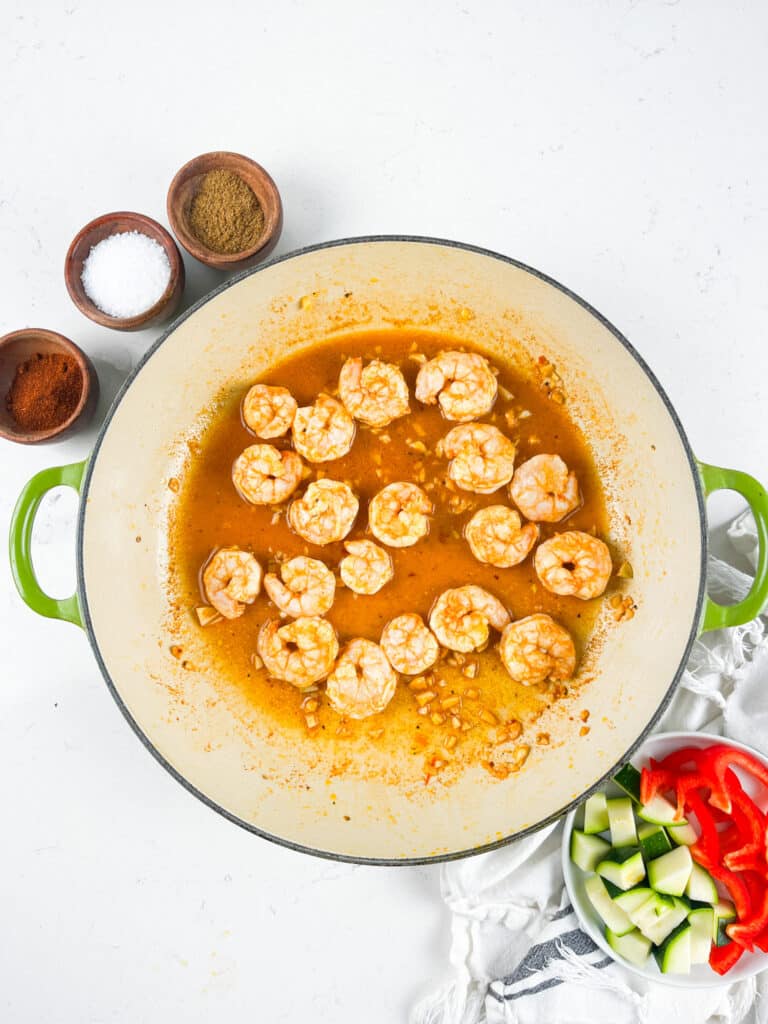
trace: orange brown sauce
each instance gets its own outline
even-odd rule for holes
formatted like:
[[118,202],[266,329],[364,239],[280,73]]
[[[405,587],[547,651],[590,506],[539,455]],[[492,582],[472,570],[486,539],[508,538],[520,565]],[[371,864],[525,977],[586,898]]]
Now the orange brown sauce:
[[[468,346],[432,332],[400,329],[352,333],[324,342],[281,363],[259,378],[262,382],[288,387],[301,405],[310,404],[321,391],[335,395],[340,368],[347,357],[380,358],[401,366],[411,391],[411,414],[376,432],[357,424],[355,443],[347,457],[311,467],[309,480],[324,476],[348,482],[360,499],[360,512],[347,540],[367,536],[367,501],[387,483],[408,479],[425,488],[436,507],[428,536],[412,548],[392,549],[395,577],[376,595],[360,596],[340,586],[328,618],[338,630],[340,642],[359,636],[378,641],[385,622],[405,610],[420,613],[426,622],[433,601],[445,589],[474,582],[499,597],[516,619],[539,611],[548,613],[572,632],[580,658],[589,648],[600,600],[585,602],[548,593],[538,582],[530,555],[522,565],[503,570],[476,562],[462,536],[465,523],[480,506],[510,502],[505,488],[487,497],[457,490],[447,479],[447,461],[434,455],[436,444],[454,424],[446,421],[436,406],[422,407],[412,396],[420,355],[430,358],[442,350]],[[289,684],[271,679],[253,663],[259,626],[277,613],[264,591],[239,620],[220,620],[197,631],[208,674],[244,699],[261,720],[283,736],[309,732],[315,744],[328,746],[339,772],[354,769],[356,756],[376,748],[393,762],[416,757],[426,776],[478,762],[499,779],[518,768],[526,746],[549,744],[549,736],[536,730],[535,723],[546,708],[569,692],[566,686],[527,687],[513,683],[502,666],[494,640],[485,651],[463,657],[446,653],[423,685],[404,677],[386,711],[360,722],[342,719],[324,701],[323,691],[304,695]],[[235,545],[253,552],[267,571],[275,571],[279,561],[302,553],[323,561],[335,572],[345,552],[342,543],[316,547],[294,534],[286,524],[285,508],[251,506],[237,494],[231,480],[232,462],[255,438],[242,424],[238,408],[245,390],[226,396],[206,433],[196,443],[180,481],[171,516],[169,552],[173,604],[188,616],[205,600],[200,591],[200,570],[216,548]],[[593,532],[607,540],[608,519],[605,498],[587,442],[568,414],[562,391],[553,402],[550,380],[535,372],[530,380],[491,353],[485,353],[498,372],[499,394],[493,410],[481,420],[495,424],[517,444],[516,465],[535,454],[558,453],[579,478],[584,504],[561,524],[541,524],[541,540],[567,528]],[[419,696],[425,689],[436,693],[436,699],[420,709]],[[290,436],[268,442],[280,447],[290,446]]]

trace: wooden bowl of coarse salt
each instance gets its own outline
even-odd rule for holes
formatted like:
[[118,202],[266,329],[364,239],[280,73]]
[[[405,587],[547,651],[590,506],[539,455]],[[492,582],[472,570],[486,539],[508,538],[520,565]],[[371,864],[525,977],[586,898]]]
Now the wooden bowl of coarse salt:
[[123,331],[136,331],[167,320],[178,308],[184,288],[185,272],[182,257],[171,235],[155,220],[139,213],[115,212],[100,216],[83,227],[71,242],[65,261],[65,282],[72,301],[84,315],[100,325]]
[[175,175],[169,187],[167,198],[167,213],[169,222],[178,240],[187,252],[201,262],[218,270],[239,270],[264,260],[276,245],[282,230],[283,215],[281,198],[274,180],[260,164],[243,155],[225,151],[204,153],[189,161]]

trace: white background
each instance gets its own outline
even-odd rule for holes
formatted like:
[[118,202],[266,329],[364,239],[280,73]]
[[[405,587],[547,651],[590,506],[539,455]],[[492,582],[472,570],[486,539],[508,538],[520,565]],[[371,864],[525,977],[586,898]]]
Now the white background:
[[[154,334],[121,335],[88,323],[69,305],[61,268],[70,237],[91,217],[112,209],[135,209],[165,220],[165,191],[177,167],[198,152],[225,147],[251,155],[270,169],[283,194],[287,221],[279,252],[333,237],[376,232],[421,233],[470,241],[514,256],[552,274],[593,303],[633,340],[668,389],[700,458],[768,476],[765,382],[768,369],[768,131],[768,16],[764,4],[710,0],[456,3],[452,0],[196,3],[19,0],[0,7],[0,334],[29,324],[61,330],[95,356],[104,392],[100,413]],[[446,974],[449,936],[436,869],[373,869],[329,864],[273,847],[218,818],[168,777],[131,734],[101,680],[83,634],[73,626],[38,619],[17,599],[5,564],[0,566],[0,1014],[3,1023],[333,1022],[403,1021],[412,1002]],[[37,468],[82,459],[92,443],[96,427],[64,444],[25,449],[0,442],[0,523],[5,524],[18,491]],[[62,597],[72,587],[74,499],[67,495],[49,505],[38,523],[36,556],[42,577]],[[220,274],[189,265],[188,302],[218,283]]]

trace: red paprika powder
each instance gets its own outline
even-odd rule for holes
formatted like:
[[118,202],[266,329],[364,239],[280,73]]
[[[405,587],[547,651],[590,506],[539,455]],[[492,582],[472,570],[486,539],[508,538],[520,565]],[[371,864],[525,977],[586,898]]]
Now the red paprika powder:
[[18,426],[23,430],[40,431],[56,428],[72,415],[81,397],[83,386],[82,374],[79,366],[70,356],[59,353],[37,354],[17,366],[14,378],[6,398],[6,407]]

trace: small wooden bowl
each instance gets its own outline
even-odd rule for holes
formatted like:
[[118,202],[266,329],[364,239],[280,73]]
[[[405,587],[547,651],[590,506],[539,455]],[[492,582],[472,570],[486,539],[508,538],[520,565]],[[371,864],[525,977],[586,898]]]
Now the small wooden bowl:
[[[23,444],[37,444],[59,439],[86,425],[96,408],[99,391],[98,377],[90,360],[80,348],[62,334],[42,329],[29,328],[9,333],[0,339],[0,438]],[[79,366],[82,376],[82,390],[79,401],[69,418],[57,426],[46,430],[34,431],[25,430],[18,425],[7,408],[6,399],[14,378],[18,365],[39,354],[45,354],[56,353],[70,356]]]
[[[222,151],[203,154],[189,161],[177,172],[170,185],[167,197],[167,215],[172,228],[178,240],[188,253],[204,264],[220,270],[238,270],[252,265],[266,258],[276,245],[282,230],[282,203],[276,184],[264,168],[254,161],[240,154]],[[191,231],[188,224],[190,207],[204,175],[215,169],[229,170],[239,175],[253,190],[264,212],[264,229],[256,245],[249,249],[230,254],[218,253],[202,244]]]
[[[184,264],[179,250],[169,232],[153,219],[141,214],[132,212],[114,212],[99,217],[84,226],[74,238],[68,250],[65,262],[65,282],[72,301],[83,314],[93,321],[103,326],[122,331],[136,331],[165,321],[177,310],[182,296],[185,280]],[[170,263],[171,273],[168,285],[158,302],[144,312],[128,318],[117,318],[104,313],[86,294],[82,281],[83,265],[93,246],[113,234],[136,231],[150,237],[162,246]]]

